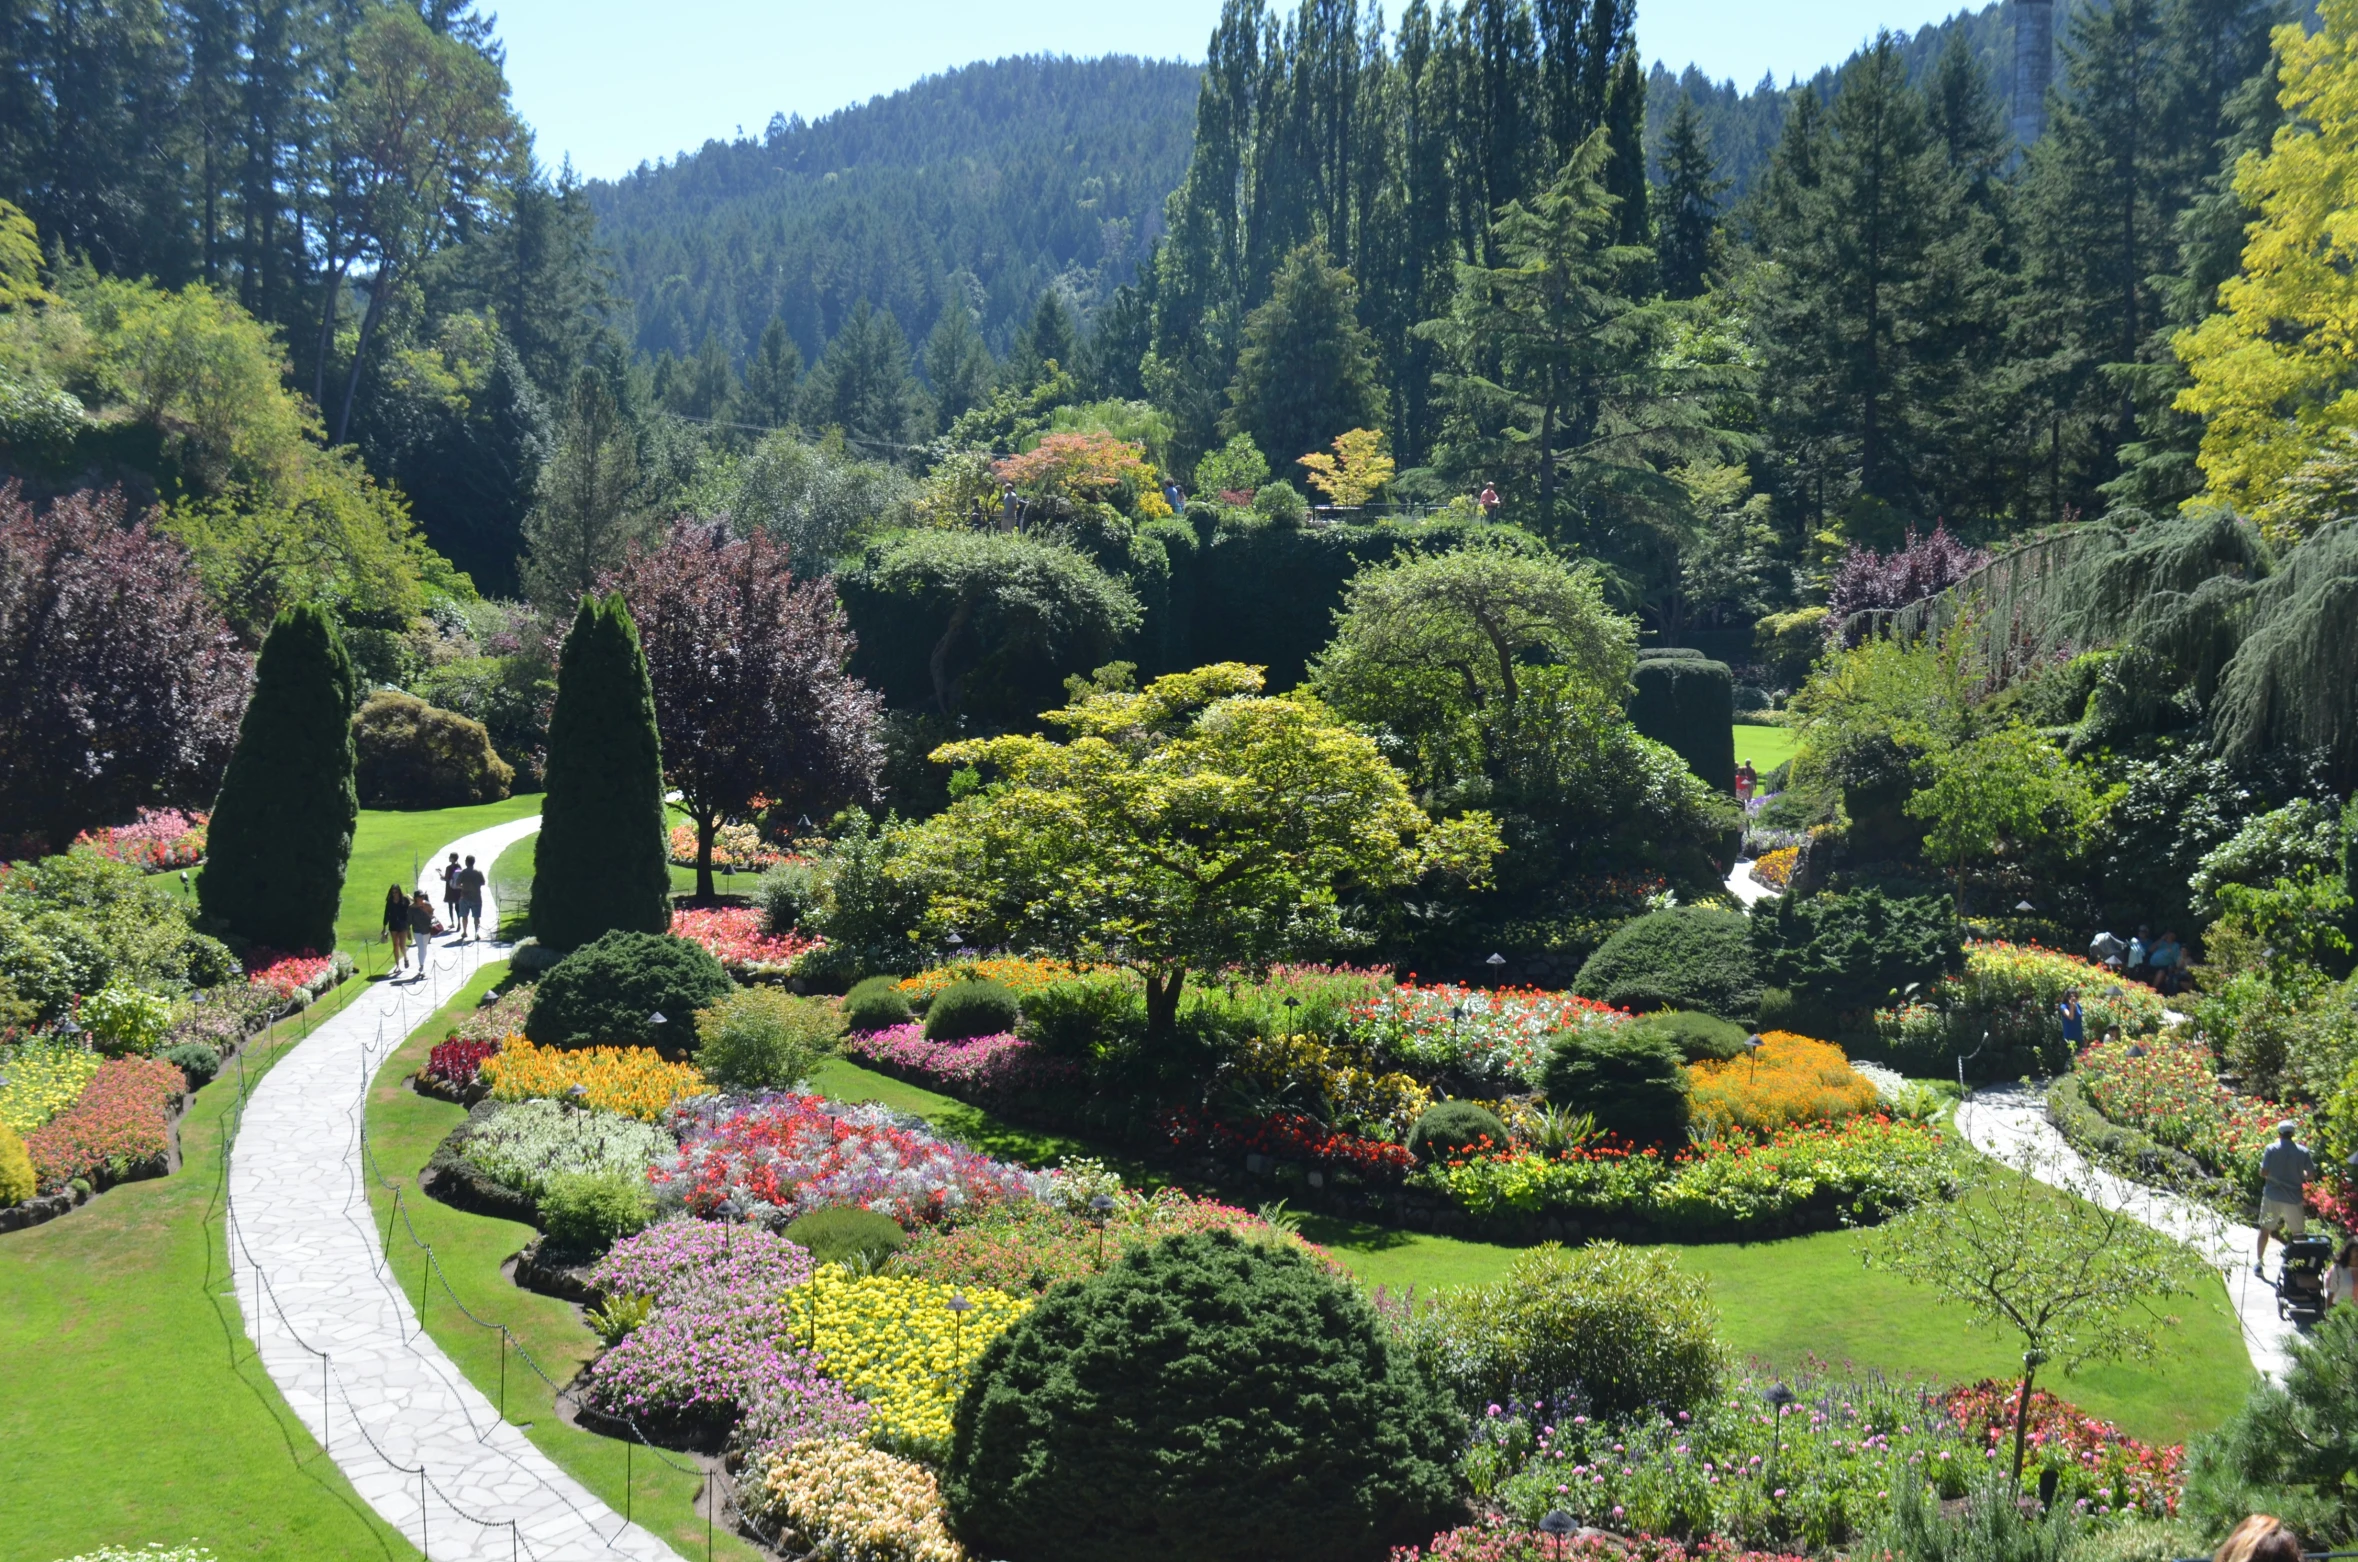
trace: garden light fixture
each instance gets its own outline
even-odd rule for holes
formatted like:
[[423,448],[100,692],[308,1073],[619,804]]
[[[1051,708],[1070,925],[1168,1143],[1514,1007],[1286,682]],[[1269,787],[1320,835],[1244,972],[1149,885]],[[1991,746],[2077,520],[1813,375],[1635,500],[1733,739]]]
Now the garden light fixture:
[[1100,1192],[1089,1200],[1090,1218],[1097,1231],[1096,1266],[1101,1272],[1103,1268],[1103,1247],[1105,1228],[1109,1217],[1116,1203],[1108,1193]]
[[2035,912],[2036,908],[2032,903],[2025,899],[2018,902],[2014,909],[2018,913],[2027,914]]
[[1781,1443],[1781,1423],[1784,1410],[1795,1402],[1797,1395],[1779,1380],[1763,1396],[1772,1409],[1772,1452],[1763,1477],[1765,1483],[1773,1484]]
[[659,1027],[668,1023],[668,1017],[658,1010],[649,1014],[649,1022],[651,1026]]
[[1558,1557],[1562,1556],[1565,1538],[1573,1533],[1577,1523],[1568,1512],[1560,1509],[1552,1509],[1541,1518],[1538,1525],[1540,1531],[1550,1537]]

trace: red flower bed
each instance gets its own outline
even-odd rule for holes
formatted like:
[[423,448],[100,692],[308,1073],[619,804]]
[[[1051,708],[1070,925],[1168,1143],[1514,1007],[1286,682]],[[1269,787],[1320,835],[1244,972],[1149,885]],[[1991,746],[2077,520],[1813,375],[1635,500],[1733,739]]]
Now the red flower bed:
[[1163,1114],[1162,1125],[1171,1145],[1180,1148],[1208,1145],[1223,1150],[1267,1155],[1277,1159],[1304,1161],[1323,1167],[1352,1170],[1363,1175],[1394,1176],[1404,1174],[1414,1162],[1405,1146],[1329,1130],[1303,1113],[1283,1112],[1253,1123],[1228,1123],[1186,1108],[1175,1108]]
[[764,913],[750,908],[684,909],[674,913],[672,933],[703,945],[725,967],[735,970],[784,967],[801,954],[820,947],[823,941],[798,934],[770,935],[763,930]]
[[250,985],[270,990],[285,1000],[292,1000],[301,989],[312,987],[333,969],[333,960],[306,951],[296,956],[257,947],[249,954],[247,979]]
[[[2156,1449],[2043,1390],[2033,1390],[2026,1442],[2029,1464],[2043,1463],[2050,1452],[2085,1472],[2099,1493],[2110,1492],[2112,1511],[2135,1510],[2158,1516],[2175,1515],[2182,1490],[2183,1447],[2176,1445]],[[1943,1409],[1966,1433],[1979,1435],[1985,1447],[2011,1449],[2019,1387],[2015,1382],[1991,1379],[1946,1391],[1939,1400]]]
[[42,1192],[53,1192],[78,1177],[122,1177],[138,1167],[162,1161],[169,1151],[169,1105],[186,1088],[186,1077],[178,1065],[161,1059],[131,1057],[107,1060],[92,1078],[75,1104],[24,1138]]
[[494,1040],[467,1039],[455,1036],[430,1050],[428,1062],[420,1074],[425,1080],[454,1089],[464,1089],[474,1084],[484,1063],[501,1051],[502,1042]]
[[849,1204],[887,1214],[910,1228],[1007,1200],[1035,1197],[1044,1180],[1019,1168],[899,1125],[882,1108],[835,1109],[819,1097],[780,1094],[748,1100],[710,1096],[692,1097],[676,1105],[667,1120],[682,1145],[677,1162],[653,1169],[652,1180],[678,1190],[690,1212],[709,1218],[730,1205],[741,1212],[759,1203],[777,1207],[789,1219],[816,1208]]
[[1804,1562],[1791,1554],[1742,1550],[1731,1543],[1714,1539],[1689,1544],[1650,1536],[1578,1537],[1560,1541],[1535,1531],[1498,1521],[1488,1525],[1469,1525],[1437,1535],[1428,1548],[1398,1547],[1391,1552],[1391,1562],[1556,1562],[1560,1558],[1589,1562]]

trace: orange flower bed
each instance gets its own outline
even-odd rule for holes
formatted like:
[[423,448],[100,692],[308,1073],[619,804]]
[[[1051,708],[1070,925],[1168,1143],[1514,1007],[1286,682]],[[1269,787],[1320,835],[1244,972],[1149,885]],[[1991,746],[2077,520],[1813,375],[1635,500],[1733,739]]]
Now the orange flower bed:
[[1875,1085],[1851,1068],[1842,1049],[1830,1043],[1788,1032],[1764,1032],[1758,1052],[1723,1062],[1703,1062],[1690,1066],[1690,1114],[1697,1120],[1766,1134],[1793,1124],[1843,1121],[1872,1109],[1878,1100]]

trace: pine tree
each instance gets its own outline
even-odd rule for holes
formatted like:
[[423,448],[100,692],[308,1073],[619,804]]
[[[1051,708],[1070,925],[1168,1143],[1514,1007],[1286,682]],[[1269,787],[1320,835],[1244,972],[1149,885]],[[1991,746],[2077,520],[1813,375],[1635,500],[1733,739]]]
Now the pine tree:
[[836,427],[864,458],[888,461],[897,459],[906,445],[920,434],[927,415],[922,391],[912,377],[908,342],[894,316],[861,302],[829,343],[805,388],[801,409],[804,425],[815,430]]
[[1356,288],[1351,275],[1330,263],[1323,246],[1314,242],[1295,249],[1278,272],[1269,299],[1249,316],[1222,433],[1247,433],[1279,470],[1290,472],[1297,456],[1325,450],[1337,436],[1353,428],[1378,426],[1385,402],[1378,382],[1372,339],[1356,318]]
[[557,694],[548,729],[542,828],[536,845],[532,911],[535,936],[553,950],[572,950],[613,929],[664,933],[671,923],[661,755],[650,676],[635,623],[620,593],[584,596],[561,652]]
[[800,351],[782,320],[774,315],[763,331],[755,351],[748,359],[744,376],[730,413],[731,420],[761,429],[787,428],[794,423],[802,364]]
[[1031,321],[1019,338],[1006,366],[1006,382],[1019,389],[1031,389],[1045,381],[1051,363],[1069,372],[1079,367],[1076,325],[1059,289],[1052,287],[1041,293]]
[[526,590],[535,602],[552,612],[590,588],[601,572],[618,562],[629,542],[646,529],[637,436],[600,368],[587,364],[578,372],[554,453],[540,471],[536,505],[522,527],[527,551],[521,572]]
[[281,612],[265,642],[257,666],[254,690],[211,819],[206,862],[196,882],[204,918],[252,945],[288,952],[328,952],[336,943],[336,920],[358,812],[351,719],[357,704],[355,676],[340,637],[325,607],[306,603]]
[[942,421],[949,424],[989,396],[996,368],[977,325],[974,312],[964,297],[953,297],[945,304],[925,347],[924,368]]
[[1699,297],[1709,288],[1720,258],[1719,203],[1731,183],[1718,177],[1708,138],[1690,100],[1681,95],[1665,137],[1662,154],[1664,178],[1656,199],[1656,236],[1657,280],[1664,294],[1675,301]]

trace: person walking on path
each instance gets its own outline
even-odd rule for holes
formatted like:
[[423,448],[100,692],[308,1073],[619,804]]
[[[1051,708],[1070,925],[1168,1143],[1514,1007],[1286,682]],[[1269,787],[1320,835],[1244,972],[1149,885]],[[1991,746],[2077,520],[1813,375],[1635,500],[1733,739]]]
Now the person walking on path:
[[2299,1539],[2276,1518],[2267,1515],[2254,1514],[2242,1521],[2214,1554],[2213,1562],[2301,1562],[2303,1551]]
[[398,975],[404,963],[407,951],[409,928],[409,901],[399,884],[389,885],[382,913],[382,925],[393,954],[391,974]]
[[2276,1143],[2268,1147],[2260,1157],[2263,1185],[2254,1273],[2263,1274],[2264,1259],[2272,1231],[2287,1240],[2305,1235],[2305,1183],[2316,1167],[2309,1149],[2296,1142],[2297,1125],[2289,1119],[2278,1124]]
[[2074,990],[2067,993],[2058,1007],[2062,1025],[2063,1038],[2067,1048],[2076,1054],[2084,1039],[2084,1015],[2078,991]]
[[1735,793],[1740,804],[1748,803],[1756,791],[1758,782],[1757,773],[1748,760],[1740,761],[1735,776]]
[[475,857],[471,855],[466,858],[458,877],[459,892],[457,930],[462,940],[481,938],[481,921],[485,875],[477,866]]
[[417,955],[417,973],[421,978],[426,971],[431,947],[431,937],[436,928],[432,903],[425,888],[419,887],[409,906],[409,924]]
[[2165,930],[2148,955],[2148,962],[2155,974],[2155,984],[2164,997],[2176,995],[2179,989],[2179,972],[2185,961],[2184,951],[2174,931]]
[[2126,964],[2126,974],[2130,979],[2143,983],[2149,979],[2148,952],[2150,933],[2149,927],[2140,925],[2130,942]]
[[2327,1304],[2358,1305],[2358,1235],[2346,1238],[2327,1278]]
[[462,892],[459,881],[462,870],[459,854],[453,852],[439,871],[443,892],[442,897],[449,925],[455,927],[459,920],[459,906]]

